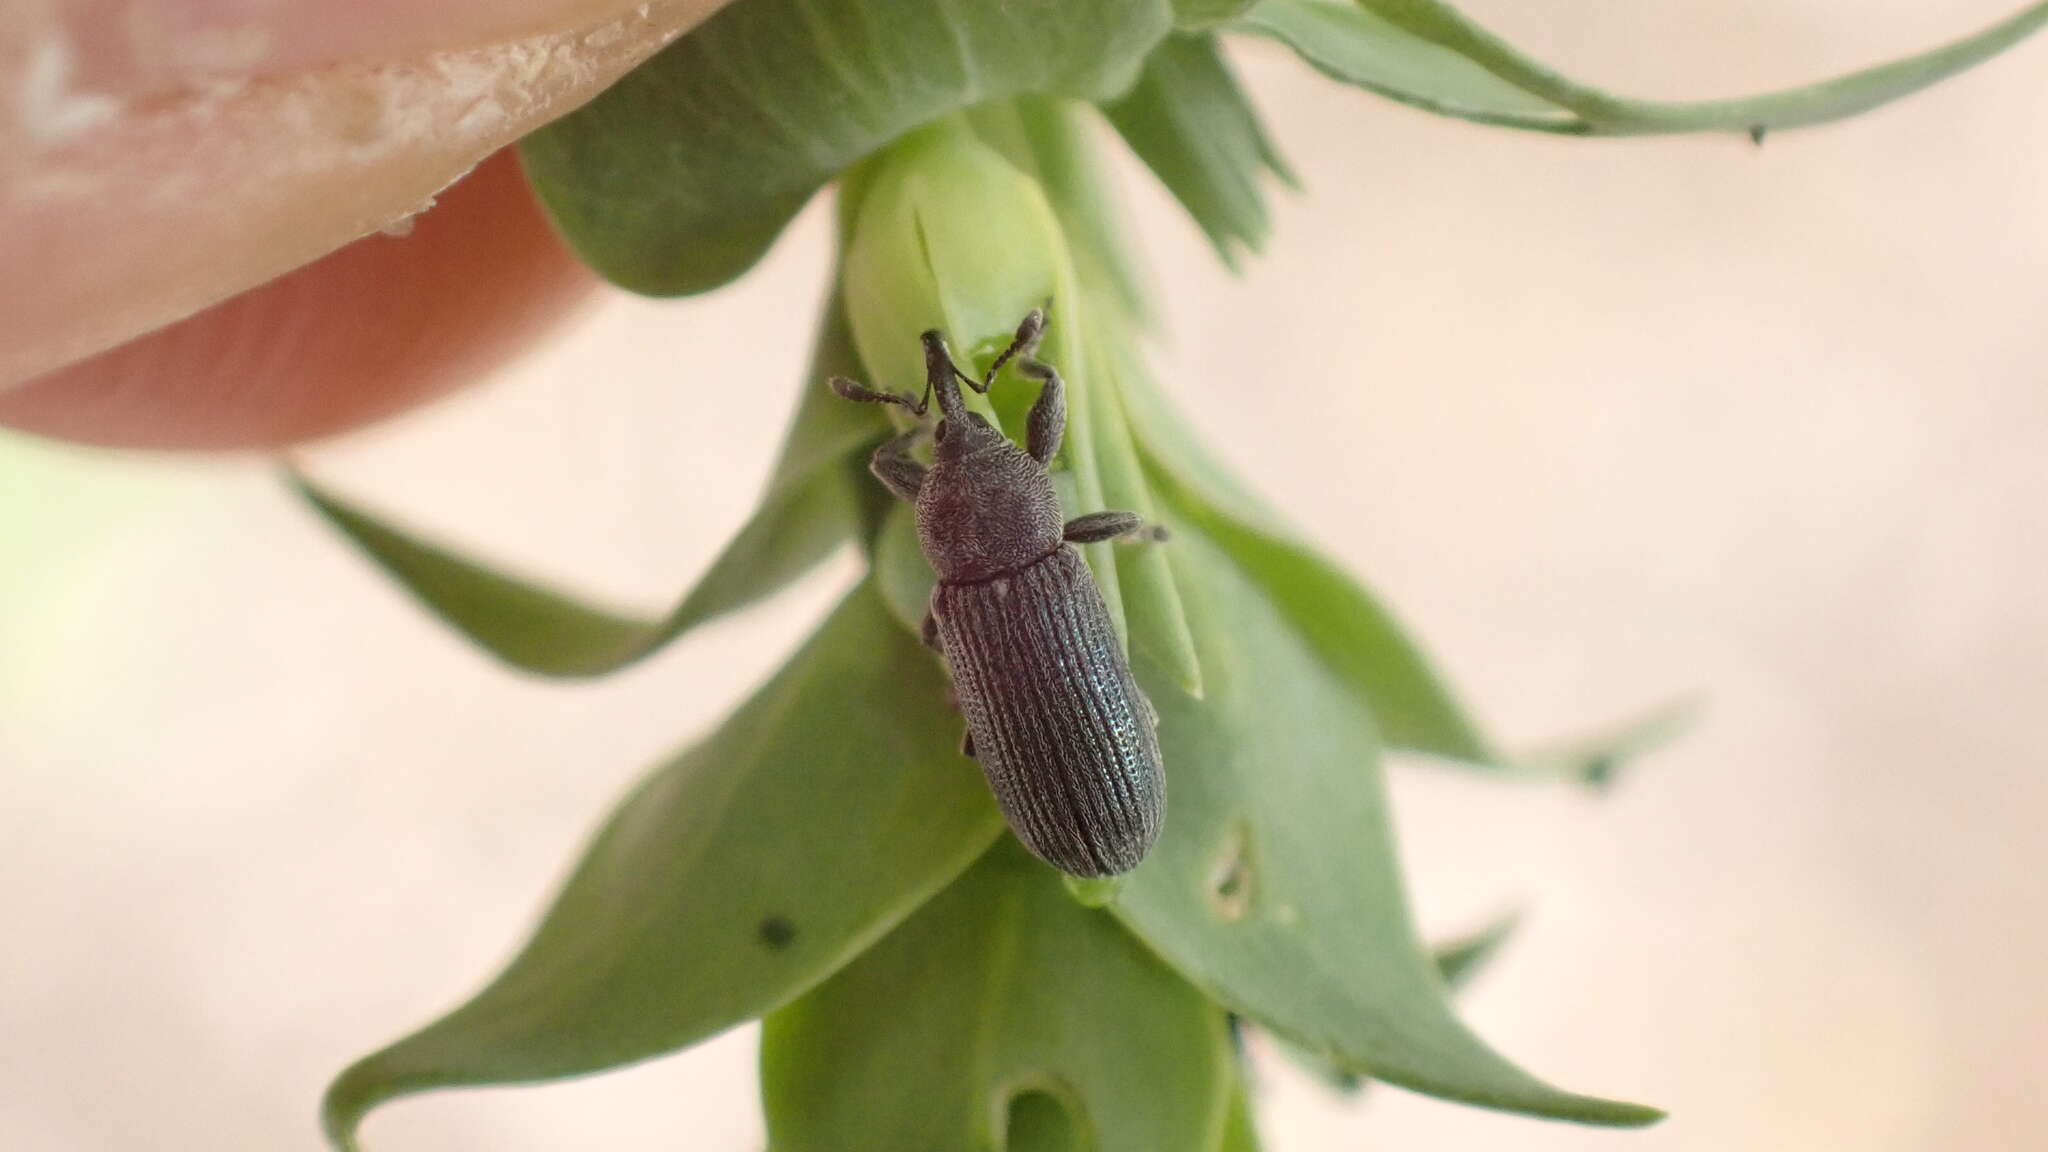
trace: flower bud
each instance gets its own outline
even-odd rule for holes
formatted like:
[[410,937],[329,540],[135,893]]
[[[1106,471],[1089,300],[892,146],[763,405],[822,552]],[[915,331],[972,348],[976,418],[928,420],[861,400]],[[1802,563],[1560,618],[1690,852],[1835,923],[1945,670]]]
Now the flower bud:
[[963,370],[975,356],[1005,345],[1026,313],[1052,299],[1065,259],[1064,235],[1038,184],[974,134],[963,120],[952,119],[916,131],[881,153],[862,174],[860,201],[854,211],[843,276],[848,314],[858,351],[875,387],[921,393],[925,381],[919,334],[932,327],[942,330]]

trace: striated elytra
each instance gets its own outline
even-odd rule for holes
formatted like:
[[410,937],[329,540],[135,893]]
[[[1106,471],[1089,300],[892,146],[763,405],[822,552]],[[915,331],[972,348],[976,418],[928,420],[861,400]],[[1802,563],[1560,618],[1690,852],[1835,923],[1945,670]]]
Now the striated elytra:
[[[1160,532],[1130,512],[1097,512],[1064,522],[1047,466],[1058,450],[1065,423],[1064,385],[1055,369],[1031,356],[1046,324],[1043,310],[1033,310],[1018,327],[1015,338],[979,381],[959,371],[938,331],[923,334],[927,380],[922,399],[873,389],[837,376],[829,384],[849,400],[899,404],[922,418],[936,395],[940,416],[934,428],[921,424],[877,448],[870,469],[894,494],[914,503],[921,545],[938,578],[923,629],[925,641],[943,653],[968,730],[962,750],[976,758],[1012,830],[1032,853],[1072,876],[1094,877],[1126,872],[1142,861],[1158,837],[1164,814],[1165,787],[1153,711],[1133,678],[1094,578],[1073,544]],[[1015,357],[1019,372],[1042,382],[1022,449],[962,402],[961,382],[985,394],[1001,366]],[[934,462],[928,469],[908,452],[928,429],[934,441]]]

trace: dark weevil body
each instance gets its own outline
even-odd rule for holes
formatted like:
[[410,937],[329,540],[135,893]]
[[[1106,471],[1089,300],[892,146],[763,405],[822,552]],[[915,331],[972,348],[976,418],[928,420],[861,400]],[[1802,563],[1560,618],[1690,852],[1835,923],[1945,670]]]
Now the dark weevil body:
[[[921,545],[938,578],[924,627],[925,641],[942,651],[968,728],[963,750],[977,758],[1009,824],[1029,850],[1061,870],[1084,878],[1126,872],[1146,856],[1162,827],[1165,789],[1153,712],[1133,678],[1092,575],[1073,545],[1152,531],[1132,512],[1097,512],[1065,523],[1047,466],[1058,450],[1065,420],[1063,384],[1055,370],[1029,356],[1044,328],[1044,313],[1034,310],[980,382],[959,372],[937,331],[923,334],[928,386],[921,401],[834,378],[832,388],[847,399],[900,404],[922,417],[936,394],[941,417],[934,430],[934,462],[929,470],[907,454],[921,426],[878,448],[870,468],[891,491],[914,503]],[[1044,385],[1028,417],[1027,445],[1022,449],[962,402],[960,382],[985,393],[1002,364],[1018,355],[1018,370]]]

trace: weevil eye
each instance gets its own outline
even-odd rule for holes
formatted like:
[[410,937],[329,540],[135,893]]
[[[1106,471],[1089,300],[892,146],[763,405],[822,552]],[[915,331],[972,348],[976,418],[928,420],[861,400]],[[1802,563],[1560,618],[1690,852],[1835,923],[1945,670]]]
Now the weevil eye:
[[940,421],[934,431],[934,442],[943,443],[946,439],[949,431],[950,421]]

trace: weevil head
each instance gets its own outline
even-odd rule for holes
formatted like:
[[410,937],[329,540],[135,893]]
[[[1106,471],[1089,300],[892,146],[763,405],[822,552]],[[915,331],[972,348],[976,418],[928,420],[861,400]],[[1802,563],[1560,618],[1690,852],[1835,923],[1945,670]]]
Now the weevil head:
[[959,414],[942,419],[934,431],[935,458],[940,461],[952,461],[1011,445],[1003,433],[978,413],[968,410],[963,408]]

